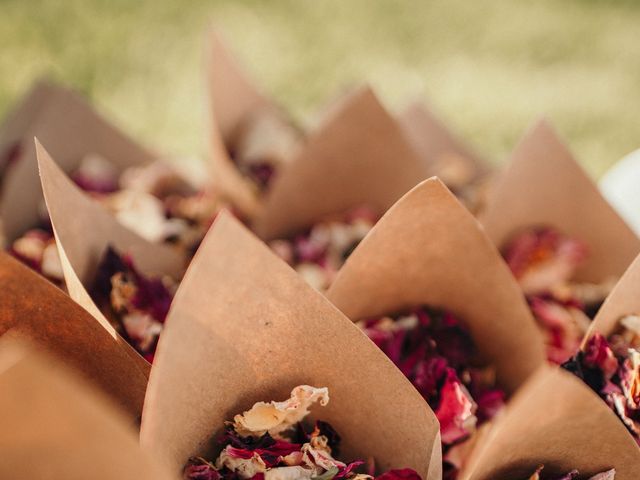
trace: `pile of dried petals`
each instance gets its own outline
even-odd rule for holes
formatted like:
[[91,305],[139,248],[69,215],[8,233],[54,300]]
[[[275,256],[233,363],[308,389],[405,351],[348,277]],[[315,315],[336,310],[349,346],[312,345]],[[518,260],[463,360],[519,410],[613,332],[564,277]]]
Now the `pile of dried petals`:
[[580,378],[605,401],[621,420],[640,446],[640,317],[636,315],[628,315],[620,320],[621,330],[607,338],[596,332],[588,341],[584,349],[562,365],[566,369]]
[[170,277],[154,278],[146,277],[135,268],[133,261],[128,255],[119,255],[113,248],[108,248],[102,261],[99,266],[93,286],[90,293],[95,302],[122,336],[142,355],[152,363],[157,342],[177,287],[177,282]]
[[[221,451],[214,462],[198,457],[191,458],[184,470],[184,480],[233,480],[237,479],[270,480],[330,480],[334,479],[363,480],[373,478],[373,463],[369,467],[369,474],[356,473],[356,469],[364,465],[364,461],[343,462],[333,457],[339,455],[340,436],[327,422],[317,421],[309,430],[303,422],[309,411],[309,407],[315,403],[325,406],[329,400],[328,389],[304,385],[293,388],[290,399],[279,402],[258,402],[249,410],[235,416],[233,422],[228,422],[224,433],[219,439]],[[378,480],[420,480],[420,476],[411,469],[390,470],[374,478]]]
[[610,281],[599,284],[580,283],[573,280],[576,270],[588,257],[587,247],[579,240],[570,238],[551,228],[540,228],[522,232],[510,241],[504,250],[504,257],[523,290],[529,305],[546,338],[548,360],[558,364],[563,363],[577,351],[591,320],[612,286]]
[[464,442],[469,439],[479,425],[493,417],[504,406],[505,392],[495,386],[495,373],[491,367],[478,367],[473,364],[476,353],[472,338],[460,320],[450,313],[427,307],[421,307],[405,314],[360,321],[359,325],[374,343],[386,354],[412,383],[433,409],[440,423],[441,439],[443,445],[444,479],[453,479],[457,476],[463,455]]
[[267,190],[280,169],[290,160],[295,146],[299,141],[301,134],[283,114],[274,108],[264,108],[256,111],[245,119],[232,134],[229,146],[229,154],[240,172],[253,183],[258,191],[262,192]]
[[270,247],[276,254],[290,265],[312,286],[316,289],[322,291],[328,288],[342,265],[355,248],[373,227],[377,221],[378,217],[373,211],[365,207],[357,207],[343,214],[329,217],[315,224],[307,230],[288,239],[280,239],[269,242]]
[[[593,476],[589,477],[589,480],[615,480],[615,468],[607,471],[599,473]],[[548,477],[547,476],[548,480],[571,480],[577,477],[579,473],[576,469],[571,471],[559,477],[556,476]],[[527,480],[543,480],[540,474],[543,470],[543,466],[540,466]]]

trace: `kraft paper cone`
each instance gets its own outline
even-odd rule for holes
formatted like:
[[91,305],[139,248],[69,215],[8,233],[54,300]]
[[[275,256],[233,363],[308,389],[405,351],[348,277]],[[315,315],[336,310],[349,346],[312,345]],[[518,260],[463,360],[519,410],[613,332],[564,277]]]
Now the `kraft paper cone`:
[[40,139],[55,157],[64,171],[68,172],[77,167],[81,159],[87,154],[94,153],[106,158],[117,168],[122,170],[130,166],[147,163],[157,158],[146,149],[138,145],[96,113],[87,102],[74,92],[58,87],[47,87],[47,97],[28,127],[23,130],[20,142],[23,149],[19,160],[8,171],[3,183],[3,189],[0,201],[0,216],[3,220],[4,232],[8,241],[13,241],[27,230],[38,223],[42,194],[38,173],[36,154],[33,142],[34,135]]
[[548,123],[542,119],[527,132],[512,154],[507,168],[496,182],[491,192],[481,219],[488,235],[500,249],[509,239],[523,229],[542,226],[549,226],[586,243],[590,250],[589,260],[576,272],[575,281],[601,282],[621,275],[640,250],[640,240],[601,195],[596,186],[582,169]]
[[428,170],[405,138],[397,123],[384,108],[369,87],[357,90],[332,109],[332,113],[318,129],[308,137],[307,141],[289,166],[277,176],[265,200],[264,208],[254,224],[255,231],[263,238],[270,239],[286,236],[310,225],[329,214],[339,213],[356,206],[366,205],[382,213],[407,191],[428,176]]
[[640,255],[633,262],[619,280],[607,297],[594,318],[586,335],[583,344],[597,331],[606,337],[616,332],[620,320],[626,315],[635,314],[640,314]]
[[409,192],[388,211],[348,258],[327,293],[327,297],[348,317],[354,320],[395,313],[415,306],[428,305],[445,309],[457,315],[469,328],[482,359],[495,367],[501,386],[512,392],[545,360],[542,336],[531,315],[520,289],[508,268],[475,219],[437,178],[430,178]]
[[0,477],[7,479],[50,479],[83,480],[89,478],[97,480],[169,480],[174,478],[156,464],[138,447],[135,434],[120,411],[51,358],[38,354],[12,342],[2,341],[0,347],[0,421],[2,425],[0,432],[0,447],[3,453],[0,459]]
[[107,394],[136,421],[140,418],[150,366],[138,354],[131,355],[131,347],[120,337],[111,335],[90,315],[56,287],[5,253],[0,254],[0,336],[25,339],[38,344],[54,354]]
[[414,468],[425,479],[439,480],[441,476],[440,440],[435,416],[414,388],[384,355],[365,335],[229,214],[223,213],[216,220],[191,264],[177,293],[158,346],[146,398],[141,429],[141,444],[168,462],[175,471],[180,470],[191,455],[211,452],[209,440],[221,433],[224,421],[250,408],[255,402],[286,399],[293,387],[300,384],[328,387],[331,399],[327,407],[314,409],[314,413],[337,429],[342,437],[344,459],[374,457],[380,470],[403,467]]
[[563,474],[577,468],[584,479],[615,466],[617,480],[637,480],[640,469],[640,450],[621,422],[603,401],[577,378],[569,373],[555,367],[542,367],[513,398],[501,416],[497,418],[482,447],[477,450],[467,470],[460,475],[462,480],[527,479],[540,464],[545,464],[544,475]]
[[440,162],[445,162],[447,158],[454,157],[467,167],[471,173],[471,180],[482,174],[487,173],[489,169],[485,161],[476,154],[449,130],[445,124],[441,121],[422,103],[416,102],[409,105],[399,116],[399,122],[402,129],[416,151],[425,163],[432,169]]
[[184,268],[185,260],[179,252],[167,245],[152,243],[144,239],[122,225],[96,200],[91,198],[83,192],[67,177],[38,140],[36,140],[37,157],[44,195],[51,220],[62,265],[66,284],[70,296],[90,313],[114,336],[116,332],[92,300],[88,292],[98,267],[108,246],[112,246],[119,252],[131,254],[138,269],[146,275],[165,274],[180,280]]

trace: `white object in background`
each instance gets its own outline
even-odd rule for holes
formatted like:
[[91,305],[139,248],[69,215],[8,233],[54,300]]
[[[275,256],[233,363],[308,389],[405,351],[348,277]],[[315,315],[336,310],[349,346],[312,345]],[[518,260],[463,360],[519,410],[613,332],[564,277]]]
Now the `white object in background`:
[[603,195],[635,232],[640,236],[640,148],[624,157],[611,167],[601,179],[599,183],[599,187]]

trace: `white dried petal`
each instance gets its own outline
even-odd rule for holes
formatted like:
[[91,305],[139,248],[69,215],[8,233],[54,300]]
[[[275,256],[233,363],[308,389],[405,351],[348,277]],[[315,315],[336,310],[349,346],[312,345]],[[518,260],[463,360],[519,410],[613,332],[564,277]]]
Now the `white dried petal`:
[[41,271],[46,276],[53,279],[63,280],[64,275],[56,244],[52,240],[44,249],[42,255]]
[[253,457],[249,459],[236,458],[230,455],[226,450],[230,447],[226,447],[220,454],[215,463],[215,467],[219,470],[225,467],[234,472],[241,478],[248,479],[259,473],[264,473],[268,471],[265,463],[257,453],[254,453]]
[[319,388],[303,385],[293,388],[290,399],[280,402],[257,402],[250,410],[235,416],[233,425],[236,432],[242,436],[260,436],[267,432],[275,437],[282,432],[287,430],[300,421],[309,413],[310,406],[317,402],[323,407],[330,401],[327,387]]

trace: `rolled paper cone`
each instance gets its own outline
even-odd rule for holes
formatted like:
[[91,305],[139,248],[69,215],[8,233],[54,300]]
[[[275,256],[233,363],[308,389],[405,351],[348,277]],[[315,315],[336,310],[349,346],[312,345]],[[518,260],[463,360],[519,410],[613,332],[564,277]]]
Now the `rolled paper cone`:
[[134,260],[137,268],[146,275],[167,275],[175,279],[181,278],[186,260],[178,251],[167,245],[149,242],[125,227],[96,200],[83,193],[64,173],[40,143],[36,140],[37,157],[46,204],[49,212],[63,269],[66,285],[70,296],[91,314],[115,337],[115,330],[93,301],[88,293],[95,276],[97,268],[109,245],[122,253],[130,254]]
[[590,252],[589,259],[576,271],[575,280],[599,283],[621,275],[640,250],[640,240],[602,196],[593,182],[578,164],[552,128],[545,120],[541,120],[526,133],[513,152],[506,168],[491,190],[486,206],[480,218],[489,237],[501,249],[513,235],[525,229],[544,226],[552,227],[587,244]]
[[140,419],[150,366],[119,335],[106,331],[93,317],[57,288],[40,276],[5,253],[0,253],[0,289],[3,293],[0,297],[0,335],[4,338],[8,337],[24,339],[53,353],[62,361],[77,371],[111,398],[136,422]]
[[82,480],[89,478],[100,480],[165,480],[176,479],[158,465],[153,464],[149,456],[140,450],[135,433],[123,415],[105,398],[59,364],[55,359],[43,354],[38,354],[24,346],[3,339],[0,343],[0,416],[0,447],[3,453],[0,465],[0,478],[32,479],[58,478],[68,480]]
[[440,176],[441,172],[433,169],[446,167],[446,159],[455,159],[459,161],[468,173],[467,181],[471,181],[482,175],[488,173],[490,169],[486,162],[474,152],[460,139],[425,105],[419,102],[413,102],[398,117],[399,122],[402,129],[416,151],[431,171]]
[[382,213],[407,191],[429,175],[427,167],[408,142],[396,121],[383,107],[370,88],[364,87],[348,95],[338,104],[333,107],[321,125],[308,136],[307,140],[287,167],[275,179],[264,200],[264,207],[254,222],[253,227],[259,236],[268,240],[283,237],[310,226],[325,216],[342,212],[354,207],[365,205]]
[[452,312],[468,327],[483,361],[496,367],[499,383],[508,391],[514,391],[544,360],[544,349],[542,337],[533,319],[520,289],[500,255],[475,219],[437,178],[431,178],[412,189],[387,212],[348,258],[327,293],[327,298],[353,321],[396,313],[418,306],[427,305]]
[[[26,101],[26,107],[17,110],[17,114],[20,134],[19,138],[13,138],[19,143],[22,150],[19,159],[8,170],[3,180],[0,201],[0,216],[3,220],[3,228],[6,239],[11,242],[39,222],[40,208],[43,201],[33,138],[37,136],[55,157],[64,171],[69,172],[78,166],[83,157],[89,154],[97,154],[107,159],[120,171],[130,166],[146,164],[158,157],[138,144],[102,117],[83,99],[75,93],[58,86],[37,86],[32,94]],[[20,114],[20,110],[32,110],[27,114]],[[38,101],[29,100],[34,95]],[[38,109],[31,105],[37,103]],[[16,118],[12,116],[9,121]]]
[[192,455],[213,454],[213,439],[222,432],[224,421],[249,408],[256,402],[285,399],[293,387],[300,384],[328,387],[331,400],[325,408],[312,410],[313,416],[329,422],[341,435],[343,460],[373,457],[381,472],[390,468],[413,468],[425,479],[441,479],[441,456],[438,424],[433,413],[418,393],[382,352],[373,345],[364,334],[228,213],[219,215],[190,266],[178,290],[157,349],[145,403],[141,428],[141,444],[178,471]]
[[545,474],[558,476],[576,469],[586,478],[612,468],[616,469],[615,480],[631,480],[637,478],[640,467],[640,449],[616,416],[602,400],[576,377],[559,368],[545,366],[535,373],[531,378],[512,399],[475,452],[466,469],[459,477],[463,480],[526,479],[543,463]]
[[624,317],[628,315],[640,315],[640,256],[638,256],[628,268],[616,284],[605,300],[591,323],[583,342],[583,348],[586,344],[588,339],[592,337],[594,333],[598,332],[607,337],[615,332],[619,326],[619,321]]

